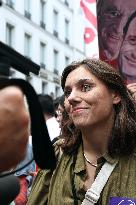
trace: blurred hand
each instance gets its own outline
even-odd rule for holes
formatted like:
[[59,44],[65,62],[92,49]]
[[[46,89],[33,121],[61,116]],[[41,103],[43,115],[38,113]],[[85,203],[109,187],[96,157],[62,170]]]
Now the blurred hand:
[[23,94],[20,89],[14,86],[10,86],[0,90],[0,172],[5,171],[17,165],[25,156],[26,148],[28,140],[29,134],[29,114],[27,110],[24,102],[24,98]]

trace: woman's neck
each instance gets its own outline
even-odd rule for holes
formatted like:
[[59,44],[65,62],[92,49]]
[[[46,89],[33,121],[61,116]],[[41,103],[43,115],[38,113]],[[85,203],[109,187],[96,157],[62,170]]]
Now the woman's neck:
[[97,127],[92,127],[88,129],[87,128],[83,130],[82,131],[82,136],[84,152],[90,154],[90,155],[92,154],[96,156],[100,156],[104,154],[107,150],[109,141],[110,134],[111,136],[112,125],[109,124],[105,126],[103,125],[96,128]]

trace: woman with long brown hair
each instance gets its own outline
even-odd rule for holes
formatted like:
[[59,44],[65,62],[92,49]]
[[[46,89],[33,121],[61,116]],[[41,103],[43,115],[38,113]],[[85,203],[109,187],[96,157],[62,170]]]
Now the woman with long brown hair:
[[[32,192],[30,196],[28,204],[31,205],[42,205],[46,204],[51,205],[80,205],[85,198],[84,204],[97,204],[106,205],[119,204],[121,201],[127,204],[130,202],[135,202],[136,196],[136,154],[135,150],[136,146],[136,106],[135,101],[119,73],[109,65],[100,60],[90,59],[85,59],[85,60],[74,62],[66,67],[62,74],[61,84],[64,91],[65,99],[65,109],[67,113],[67,117],[64,118],[62,130],[62,136],[63,140],[56,142],[55,149],[57,154],[58,160],[57,166],[55,170],[40,170],[33,186]],[[60,146],[61,148],[61,158],[58,152]]]

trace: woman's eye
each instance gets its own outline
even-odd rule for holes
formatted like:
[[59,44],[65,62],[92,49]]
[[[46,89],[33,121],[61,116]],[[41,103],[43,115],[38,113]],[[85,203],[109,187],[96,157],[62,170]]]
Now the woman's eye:
[[82,87],[82,91],[85,92],[92,90],[91,89],[91,85],[87,84],[84,84]]
[[71,92],[70,90],[65,90],[64,93],[64,95],[66,98],[69,97],[69,96]]

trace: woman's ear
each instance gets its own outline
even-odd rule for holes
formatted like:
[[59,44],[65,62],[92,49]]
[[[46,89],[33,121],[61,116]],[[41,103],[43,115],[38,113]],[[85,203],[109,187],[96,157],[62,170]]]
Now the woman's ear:
[[112,93],[113,103],[114,104],[118,104],[121,100],[121,98],[119,94],[120,93],[114,92]]

